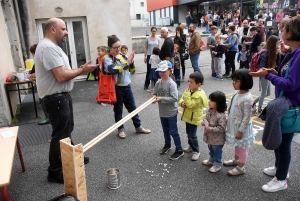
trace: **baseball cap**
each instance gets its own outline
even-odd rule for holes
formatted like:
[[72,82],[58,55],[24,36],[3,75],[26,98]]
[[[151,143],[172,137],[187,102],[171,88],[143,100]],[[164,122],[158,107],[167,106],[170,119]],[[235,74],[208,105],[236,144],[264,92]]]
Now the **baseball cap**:
[[161,72],[163,72],[169,69],[172,69],[172,65],[170,61],[164,60],[165,61],[161,61],[158,65],[159,66],[156,70],[156,71]]

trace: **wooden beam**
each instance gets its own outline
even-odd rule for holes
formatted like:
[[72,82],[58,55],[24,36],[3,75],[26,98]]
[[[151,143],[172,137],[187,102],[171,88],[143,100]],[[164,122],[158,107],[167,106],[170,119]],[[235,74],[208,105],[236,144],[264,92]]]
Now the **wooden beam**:
[[85,152],[99,142],[114,131],[116,129],[130,119],[138,113],[144,109],[148,106],[152,104],[154,100],[154,98],[150,98],[150,99],[140,106],[126,116],[109,128],[102,133],[100,134],[85,145],[83,147],[83,152]]

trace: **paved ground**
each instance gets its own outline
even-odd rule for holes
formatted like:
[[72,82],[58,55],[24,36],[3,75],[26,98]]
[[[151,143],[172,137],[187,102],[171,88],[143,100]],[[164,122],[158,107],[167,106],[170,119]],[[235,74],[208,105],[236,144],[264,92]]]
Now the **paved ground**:
[[[299,190],[300,192],[299,180],[300,180],[298,155],[300,148],[298,143],[293,143],[292,149],[293,153],[290,170],[289,189],[272,194],[262,192],[261,186],[272,179],[262,173],[263,168],[274,165],[274,153],[263,148],[260,141],[264,124],[253,116],[254,129],[257,134],[256,143],[249,151],[249,157],[246,167],[247,174],[237,177],[231,177],[226,174],[230,168],[222,167],[221,171],[215,174],[209,172],[207,167],[202,165],[202,161],[208,158],[208,151],[207,146],[202,140],[203,128],[199,127],[197,133],[199,138],[201,154],[199,161],[191,162],[191,155],[187,154],[178,161],[172,161],[168,159],[169,154],[161,156],[159,152],[164,143],[163,136],[158,114],[158,105],[151,105],[140,113],[143,126],[152,130],[150,135],[140,135],[134,134],[134,128],[130,120],[125,124],[127,139],[118,139],[116,131],[111,134],[88,151],[85,155],[90,157],[90,163],[85,166],[86,173],[88,200],[92,201],[103,200],[144,200],[234,200],[300,200]],[[14,164],[9,192],[12,201],[25,201],[48,200],[64,192],[63,185],[48,183],[46,179],[47,173],[49,143],[22,148],[27,171],[22,174],[18,156],[16,156]],[[75,128],[72,136],[75,144],[80,143],[85,144],[114,124],[113,111],[113,106],[101,106],[95,102],[95,96],[97,92],[97,83],[92,81],[76,82],[72,92],[75,120]],[[212,79],[209,65],[210,59],[208,51],[203,51],[200,57],[200,65],[205,78],[202,88],[207,95],[216,90],[221,90],[226,94],[229,102],[233,91],[231,80],[217,81]],[[143,90],[144,74],[146,67],[143,61],[143,55],[137,54],[135,60],[138,70],[132,77],[132,86],[137,106],[141,105],[151,97],[149,93]],[[108,168],[120,168],[121,186],[118,190],[110,190],[107,186],[107,173]],[[178,125],[183,147],[188,145],[185,130],[185,123],[181,122],[179,113],[178,118]],[[27,123],[38,122],[32,108],[19,123]],[[233,157],[233,147],[225,145],[223,151],[223,158],[227,160]],[[252,91],[255,98],[258,94],[258,78],[254,78],[255,84]],[[187,86],[187,82],[183,82],[179,94],[183,93]],[[193,69],[187,68],[187,75],[191,73]],[[275,96],[267,98],[265,104]],[[186,61],[187,67],[191,66],[190,62]],[[41,108],[39,104],[39,114],[41,114]],[[171,154],[175,150],[173,146]],[[128,114],[124,110],[124,115]]]

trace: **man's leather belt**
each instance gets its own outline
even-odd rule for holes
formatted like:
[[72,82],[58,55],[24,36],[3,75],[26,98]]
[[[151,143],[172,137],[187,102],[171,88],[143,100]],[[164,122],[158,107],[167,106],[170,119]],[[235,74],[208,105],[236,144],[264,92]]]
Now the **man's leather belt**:
[[58,93],[50,95],[44,97],[43,100],[54,98],[64,96],[70,93],[68,92],[60,92],[62,93]]

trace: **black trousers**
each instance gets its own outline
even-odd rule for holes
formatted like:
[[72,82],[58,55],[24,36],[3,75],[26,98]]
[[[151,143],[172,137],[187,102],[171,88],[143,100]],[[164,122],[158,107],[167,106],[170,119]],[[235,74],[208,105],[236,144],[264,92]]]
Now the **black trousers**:
[[69,93],[60,93],[55,95],[47,96],[42,99],[46,109],[49,115],[49,119],[52,126],[52,136],[50,145],[49,156],[49,166],[48,168],[49,174],[62,174],[62,165],[60,149],[60,140],[66,138],[71,138],[71,132],[73,131],[74,127],[73,106],[71,97]]
[[233,72],[234,74],[235,68],[235,59],[236,51],[229,51],[225,59],[225,73],[226,75],[230,75],[230,70],[232,74]]
[[146,58],[147,66],[147,71],[145,79],[144,89],[148,89],[148,88],[150,84],[150,80],[149,79],[148,80],[151,69],[151,64],[149,64],[150,56],[152,55],[147,55],[147,60]]
[[239,66],[240,69],[243,68],[249,69],[249,61],[247,60],[245,61],[240,61],[240,68]]
[[182,71],[182,75],[184,78],[185,74],[185,61],[182,57],[182,53],[180,53],[181,67]]

